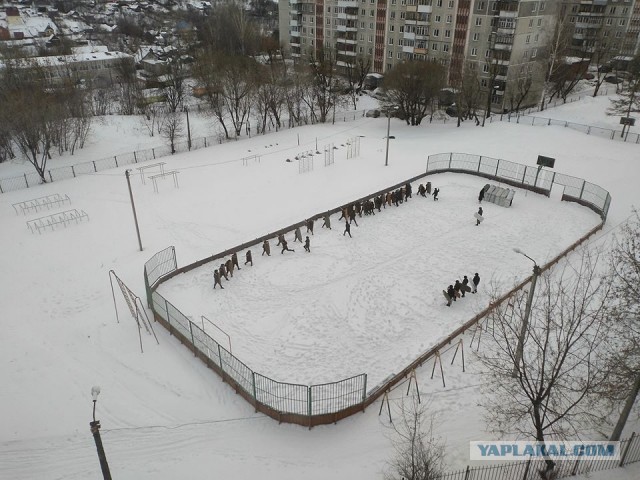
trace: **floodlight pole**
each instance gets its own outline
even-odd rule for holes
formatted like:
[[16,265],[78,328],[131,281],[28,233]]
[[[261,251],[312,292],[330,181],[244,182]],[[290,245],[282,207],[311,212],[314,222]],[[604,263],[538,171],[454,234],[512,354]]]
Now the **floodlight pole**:
[[526,257],[534,263],[532,279],[525,309],[525,311],[518,340],[514,363],[514,369],[512,373],[512,378],[517,378],[519,373],[519,365],[522,360],[524,344],[524,340],[528,327],[531,308],[538,276],[540,275],[541,269],[533,259],[518,249],[514,249],[514,251]]
[[126,179],[127,181],[130,198],[134,219],[136,230],[139,247],[140,251],[143,251],[138,223],[136,211],[132,191],[130,181],[130,169],[126,169],[125,172]]

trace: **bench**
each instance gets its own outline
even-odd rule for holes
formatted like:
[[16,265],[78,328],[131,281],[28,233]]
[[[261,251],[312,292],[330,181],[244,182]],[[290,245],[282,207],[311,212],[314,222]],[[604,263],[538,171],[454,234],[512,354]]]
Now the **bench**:
[[156,163],[142,166],[141,167],[137,167],[137,170],[139,170],[141,177],[142,184],[145,184],[145,180],[144,171],[147,169],[158,167],[160,168],[160,174],[164,174],[164,166],[167,162],[160,162]]
[[175,170],[169,171],[163,171],[162,173],[150,176],[149,178],[152,180],[154,188],[154,192],[157,193],[159,192],[157,184],[157,180],[160,178],[164,179],[166,177],[170,175],[173,177],[174,185],[175,188],[179,188],[177,174],[181,172]]

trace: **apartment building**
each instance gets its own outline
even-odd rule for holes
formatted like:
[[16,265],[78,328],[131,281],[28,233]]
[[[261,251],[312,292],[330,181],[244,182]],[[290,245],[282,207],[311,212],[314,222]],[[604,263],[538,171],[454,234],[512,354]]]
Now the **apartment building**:
[[531,84],[523,106],[537,103],[542,92],[547,62],[558,19],[565,15],[572,49],[569,53],[580,56],[594,47],[592,31],[602,24],[602,35],[621,56],[631,56],[639,50],[640,13],[635,0],[290,0],[280,3],[280,42],[297,59],[321,46],[335,50],[339,66],[346,66],[359,56],[371,59],[372,72],[383,73],[405,59],[428,59],[442,63],[447,68],[449,85],[457,86],[469,68],[478,73],[485,96],[490,94],[492,110],[499,111],[510,108],[516,89],[521,93],[526,82]]
[[622,57],[631,57],[637,52],[638,44],[638,34],[640,30],[639,13],[635,0],[566,0],[562,2],[561,15],[568,16],[569,22],[572,27],[572,39],[571,44],[573,54],[577,56],[589,56],[598,48],[604,48]]

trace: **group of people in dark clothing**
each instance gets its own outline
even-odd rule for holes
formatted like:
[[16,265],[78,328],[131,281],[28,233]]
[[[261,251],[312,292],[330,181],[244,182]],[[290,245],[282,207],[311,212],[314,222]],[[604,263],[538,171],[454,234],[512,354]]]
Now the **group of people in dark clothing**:
[[[218,284],[222,290],[224,287],[222,286],[221,279],[224,278],[229,282],[229,277],[233,278],[234,269],[240,270],[238,260],[237,253],[234,252],[229,259],[221,263],[219,268],[214,270],[214,290]],[[245,257],[246,258],[245,265],[249,264],[253,266],[251,250],[247,250]]]
[[471,281],[473,287],[470,287],[468,277],[465,275],[462,281],[457,279],[453,285],[449,285],[446,291],[447,305],[450,308],[452,301],[457,301],[457,298],[465,298],[465,293],[470,292],[474,294],[477,292],[477,288],[480,282],[480,277],[478,273],[475,274]]

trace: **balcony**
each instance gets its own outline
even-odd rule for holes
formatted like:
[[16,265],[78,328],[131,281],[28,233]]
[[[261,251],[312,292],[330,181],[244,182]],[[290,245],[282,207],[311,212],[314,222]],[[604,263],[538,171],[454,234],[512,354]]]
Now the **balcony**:
[[424,13],[432,13],[432,6],[430,5],[418,5],[417,8],[417,12]]
[[499,13],[499,17],[504,18],[517,18],[518,16],[518,11],[501,10]]
[[356,20],[358,19],[358,15],[357,14],[347,13],[338,13],[338,19],[351,20]]
[[514,25],[513,27],[509,28],[504,27],[500,27],[497,29],[497,33],[500,34],[507,35],[511,35],[515,34],[515,31],[516,29]]
[[338,25],[337,24],[336,29],[339,32],[357,32],[357,30],[358,30],[356,26]]
[[341,8],[359,8],[359,5],[357,0],[338,0],[338,7]]
[[291,19],[289,25],[289,26],[293,27],[297,27],[300,26],[300,22],[296,19]]
[[403,35],[404,35],[403,38],[409,40],[415,40],[416,38],[416,34],[411,32],[407,32],[405,31]]
[[301,35],[300,31],[290,31],[290,35],[293,37],[300,37]]
[[496,81],[506,81],[507,77],[506,75],[496,75],[495,78]]
[[494,47],[495,50],[510,51],[512,50],[512,44],[498,43],[496,43]]
[[426,55],[427,53],[427,49],[425,48],[421,48],[415,47],[413,53],[417,54]]
[[337,43],[341,43],[350,45],[354,45],[357,44],[357,39],[353,38],[342,38],[338,37],[336,40]]
[[414,47],[412,46],[403,46],[402,49],[403,52],[406,53],[413,53],[414,51]]

